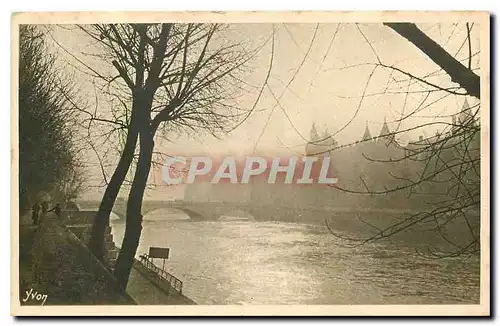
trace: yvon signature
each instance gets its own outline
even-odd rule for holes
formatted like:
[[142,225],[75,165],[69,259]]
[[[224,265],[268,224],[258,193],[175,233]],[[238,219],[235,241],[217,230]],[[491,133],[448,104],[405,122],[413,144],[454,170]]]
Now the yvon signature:
[[34,291],[32,287],[29,291],[25,291],[26,293],[26,297],[22,299],[23,302],[27,302],[29,300],[35,300],[42,303],[40,304],[43,305],[44,305],[49,295],[45,294],[38,293],[38,291]]

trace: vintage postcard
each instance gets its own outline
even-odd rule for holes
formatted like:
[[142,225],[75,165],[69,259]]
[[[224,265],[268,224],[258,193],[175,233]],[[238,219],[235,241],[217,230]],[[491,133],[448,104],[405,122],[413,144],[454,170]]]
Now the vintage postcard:
[[375,315],[489,316],[490,312],[490,16],[484,12],[181,12],[75,13],[17,13],[12,15],[12,314],[17,316],[224,315],[348,316]]

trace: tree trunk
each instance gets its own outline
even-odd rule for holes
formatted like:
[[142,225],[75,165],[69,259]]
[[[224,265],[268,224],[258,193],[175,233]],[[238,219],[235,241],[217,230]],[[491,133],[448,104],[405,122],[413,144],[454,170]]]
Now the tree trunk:
[[115,267],[114,274],[120,286],[125,289],[127,285],[130,273],[139,242],[142,229],[142,203],[151,165],[152,155],[154,146],[153,133],[148,120],[148,125],[141,128],[140,137],[140,149],[139,158],[132,185],[129,195],[127,205],[126,227],[121,249]]
[[130,126],[128,131],[125,145],[118,164],[107,186],[94,221],[92,231],[90,242],[90,249],[98,259],[102,261],[104,256],[104,236],[106,228],[109,224],[110,215],[120,189],[126,177],[126,175],[133,160],[134,155],[139,132],[135,121],[135,117],[132,116]]
[[471,70],[466,67],[452,56],[437,43],[420,30],[415,24],[409,23],[383,23],[392,29],[417,47],[449,75],[452,81],[459,84],[463,88],[466,90],[469,95],[480,99],[480,77]]

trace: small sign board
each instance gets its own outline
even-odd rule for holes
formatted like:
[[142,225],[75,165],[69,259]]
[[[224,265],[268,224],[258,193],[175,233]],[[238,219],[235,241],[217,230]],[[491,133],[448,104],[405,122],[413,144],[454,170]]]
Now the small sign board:
[[170,248],[154,247],[150,247],[148,256],[152,258],[159,258],[168,259],[169,255],[169,252]]

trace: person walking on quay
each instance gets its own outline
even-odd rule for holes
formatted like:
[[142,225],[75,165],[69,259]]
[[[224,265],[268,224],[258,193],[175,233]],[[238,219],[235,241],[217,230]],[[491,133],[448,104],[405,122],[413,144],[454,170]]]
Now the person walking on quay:
[[60,219],[61,215],[61,208],[59,203],[58,203],[50,210],[48,211],[51,212],[53,211]]
[[44,220],[48,212],[49,204],[49,202],[47,201],[43,201],[41,204],[41,214],[39,214],[38,223],[39,224],[43,223]]
[[32,218],[34,226],[39,224],[39,218],[41,207],[39,203],[37,202],[33,205],[32,210]]

